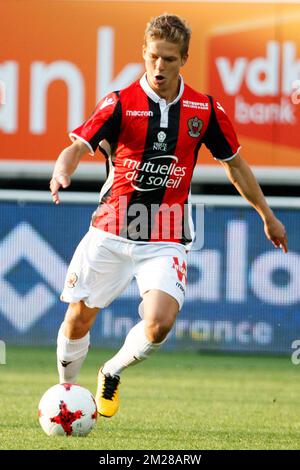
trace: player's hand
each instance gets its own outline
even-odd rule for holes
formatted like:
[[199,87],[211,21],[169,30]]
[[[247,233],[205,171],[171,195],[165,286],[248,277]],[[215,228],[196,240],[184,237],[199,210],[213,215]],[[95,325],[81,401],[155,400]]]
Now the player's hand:
[[287,244],[288,243],[286,231],[284,225],[275,217],[270,220],[265,222],[264,226],[264,230],[267,237],[273,244],[276,248],[281,248],[284,253],[287,253],[288,249]]
[[58,192],[61,187],[65,188],[69,186],[71,182],[71,180],[69,176],[65,175],[57,174],[59,175],[53,175],[51,180],[50,181],[50,189],[53,201],[55,204],[59,204],[60,200]]

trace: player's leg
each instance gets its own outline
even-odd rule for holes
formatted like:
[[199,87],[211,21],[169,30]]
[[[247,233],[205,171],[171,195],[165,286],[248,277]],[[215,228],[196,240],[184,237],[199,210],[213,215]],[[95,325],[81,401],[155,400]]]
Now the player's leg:
[[[164,256],[155,256],[156,251],[150,249],[143,262],[139,264],[137,271],[137,279],[143,299],[143,313],[144,319],[135,325],[129,332],[122,347],[114,357],[105,363],[99,374],[97,396],[97,404],[99,413],[108,417],[112,416],[117,412],[119,405],[118,388],[121,372],[129,366],[141,362],[157,351],[165,340],[173,325],[184,299],[186,275],[186,254],[183,248],[174,251],[177,256],[173,257],[174,250],[168,249],[166,256],[158,247],[158,252]],[[105,396],[106,384],[111,392]],[[180,269],[180,273],[178,277],[178,269]]]
[[113,358],[106,362],[103,367],[99,372],[98,381],[98,388],[96,396],[96,400],[98,411],[102,416],[109,417],[113,416],[119,409],[119,389],[120,375],[125,368],[137,364],[151,356],[164,342],[175,321],[179,308],[179,304],[171,295],[159,290],[151,290],[143,295],[143,301],[144,319],[135,325],[129,332],[122,347]]
[[99,308],[90,308],[85,305],[83,301],[81,301],[74,303],[70,303],[66,313],[64,321],[61,326],[58,334],[57,343],[57,364],[60,383],[75,383],[81,367],[87,355],[90,342],[90,334],[89,332],[96,318]]
[[161,346],[172,327],[176,318],[179,308],[178,302],[170,295],[160,290],[150,290],[143,295],[143,306],[144,316],[143,320],[136,324],[129,332],[122,347],[116,355],[110,360],[106,362],[102,369],[103,374],[108,373],[112,375],[120,375],[122,371],[130,365],[136,364],[147,358]]
[[97,229],[91,228],[80,242],[74,254],[69,267],[61,299],[70,304],[58,335],[57,362],[61,382],[74,382],[88,351],[89,343],[89,331],[95,321],[98,310],[108,305],[121,292],[131,280],[131,261],[127,262],[128,257],[122,256],[122,246],[117,242],[107,239],[106,234]]

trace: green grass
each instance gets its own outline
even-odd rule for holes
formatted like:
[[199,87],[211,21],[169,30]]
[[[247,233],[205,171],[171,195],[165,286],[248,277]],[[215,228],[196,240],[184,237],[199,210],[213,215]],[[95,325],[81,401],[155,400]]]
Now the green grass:
[[[37,417],[37,405],[44,391],[57,382],[54,349],[32,348],[7,348],[7,365],[0,365],[0,449],[145,449],[194,449],[300,449],[300,419],[299,378],[300,366],[293,366],[289,358],[208,355],[190,352],[182,353],[160,352],[144,363],[128,369],[122,376],[121,395],[121,408],[118,414],[110,419],[100,418],[93,432],[86,438],[47,437],[40,428]],[[81,373],[80,384],[95,392],[95,379],[99,365],[111,356],[111,351],[95,350],[90,351]]]

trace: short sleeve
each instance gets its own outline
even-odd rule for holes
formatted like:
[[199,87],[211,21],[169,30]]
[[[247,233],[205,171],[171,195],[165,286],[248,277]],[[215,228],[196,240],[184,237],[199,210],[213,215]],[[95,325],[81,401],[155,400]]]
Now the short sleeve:
[[117,136],[120,128],[121,106],[118,94],[119,93],[113,92],[104,97],[97,105],[92,115],[80,126],[72,131],[69,136],[72,141],[78,139],[84,142],[89,149],[91,155],[93,155],[99,144],[104,139],[111,144],[117,140]]
[[209,98],[211,105],[211,111],[210,118],[206,132],[204,136],[203,142],[216,160],[227,161],[233,159],[237,154],[241,148],[232,124],[225,111],[218,101],[215,101],[210,95]]

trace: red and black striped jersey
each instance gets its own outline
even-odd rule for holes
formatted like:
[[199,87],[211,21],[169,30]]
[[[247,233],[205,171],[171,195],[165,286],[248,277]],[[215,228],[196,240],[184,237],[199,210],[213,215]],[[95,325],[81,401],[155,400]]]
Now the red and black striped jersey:
[[193,237],[193,227],[189,202],[191,180],[200,147],[204,142],[215,159],[225,161],[234,158],[240,148],[233,126],[221,105],[210,96],[197,92],[183,82],[181,76],[179,94],[173,102],[168,103],[151,89],[145,75],[140,79],[123,90],[110,93],[101,100],[90,118],[70,134],[71,139],[80,139],[86,143],[92,156],[98,147],[108,158],[109,173],[100,193],[100,203],[92,218],[92,225],[112,234],[140,242],[154,241],[161,242],[174,242],[186,245],[190,243]]

